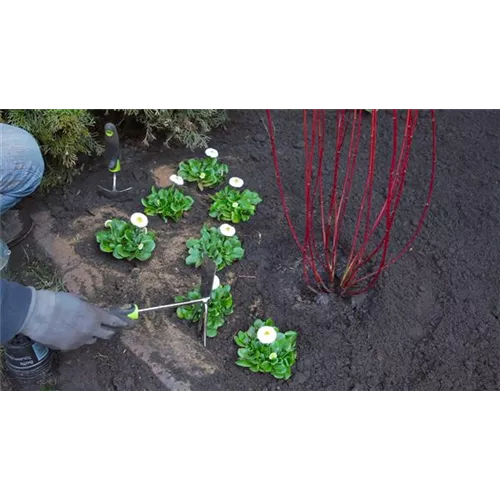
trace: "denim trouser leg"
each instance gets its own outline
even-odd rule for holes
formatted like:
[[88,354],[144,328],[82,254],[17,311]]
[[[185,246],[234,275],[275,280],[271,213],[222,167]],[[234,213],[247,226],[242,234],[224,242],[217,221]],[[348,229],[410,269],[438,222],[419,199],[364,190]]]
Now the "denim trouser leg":
[[44,163],[40,149],[34,137],[26,131],[20,128],[0,123],[0,214],[2,214],[17,203],[23,198],[31,194],[40,185],[44,170]]

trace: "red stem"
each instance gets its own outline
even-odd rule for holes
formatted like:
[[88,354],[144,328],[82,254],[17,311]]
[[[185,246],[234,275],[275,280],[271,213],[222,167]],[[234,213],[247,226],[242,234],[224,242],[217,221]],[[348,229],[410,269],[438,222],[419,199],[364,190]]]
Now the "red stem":
[[[309,261],[314,278],[321,288],[328,292],[328,288],[321,277],[317,268],[316,263],[318,259],[318,255],[315,238],[314,227],[314,198],[317,191],[317,184],[312,193],[311,188],[313,183],[314,159],[315,148],[321,149],[320,140],[321,142],[321,122],[318,122],[318,116],[320,113],[313,109],[311,132],[311,144],[309,149],[308,136],[306,136],[305,150],[307,146],[308,155],[306,162],[306,181],[305,185],[306,203],[306,220],[304,248],[309,250]],[[320,177],[321,171],[321,163],[317,170]],[[304,130],[307,130],[307,123],[304,123]],[[307,120],[307,116],[305,116],[305,121]]]
[[[402,170],[398,184],[397,195],[393,210],[388,217],[388,226],[384,240],[384,252],[381,263],[376,271],[369,274],[350,283],[349,286],[354,288],[361,282],[370,279],[370,281],[366,287],[348,291],[349,295],[363,293],[371,288],[377,280],[381,272],[401,258],[409,249],[421,230],[429,209],[433,188],[436,170],[437,156],[436,124],[435,115],[435,111],[431,109],[432,133],[432,156],[431,175],[425,204],[418,222],[417,227],[402,250],[394,257],[386,262],[386,256],[390,233],[395,217],[403,189],[404,180],[408,166],[409,149],[411,145],[414,130],[416,126],[418,115],[417,110],[413,115],[413,121],[410,120],[410,133],[407,139],[407,145],[405,157]],[[390,199],[388,196],[387,206],[390,207]],[[410,110],[408,118],[412,118],[412,113]]]
[[[307,109],[303,113],[304,157],[305,161],[304,193],[305,197],[305,223],[303,244],[299,241],[286,201],[278,160],[274,128],[270,110],[266,110],[274,165],[283,210],[294,240],[302,254],[304,276],[309,286],[309,271],[321,291],[332,291],[328,286],[333,284],[337,263],[342,227],[351,193],[361,135],[362,110],[353,110],[345,174],[339,198],[338,193],[341,154],[348,129],[345,110],[337,111],[335,130],[336,135],[331,190],[326,211],[324,192],[324,164],[326,125],[326,110],[312,110],[310,132]],[[375,174],[378,113],[375,109],[372,113],[367,174],[356,218],[347,267],[340,283],[343,294],[354,295],[366,292],[374,286],[383,271],[402,257],[411,246],[422,229],[424,221],[428,213],[435,178],[437,159],[436,120],[435,111],[431,109],[432,133],[432,158],[431,175],[425,203],[415,230],[403,248],[392,258],[388,258],[391,233],[403,194],[413,138],[419,115],[418,110],[408,110],[401,147],[398,155],[398,111],[393,109],[393,149],[387,185],[386,198],[372,223],[371,215]],[[324,265],[329,284],[320,275],[317,264],[320,260],[315,230],[320,223]],[[374,236],[384,219],[385,223],[382,237],[372,251],[367,251]],[[361,275],[364,266],[377,257],[381,251],[380,259],[374,271]],[[314,218],[319,197],[319,221]],[[315,166],[316,153],[318,157]]]
[[[355,227],[353,238],[351,245],[351,251],[348,260],[348,269],[351,269],[363,254],[365,245],[366,245],[369,220],[369,213],[371,209],[371,195],[373,187],[373,180],[375,164],[375,149],[376,141],[377,119],[377,113],[374,109],[372,113],[372,118],[370,142],[370,150],[369,157],[368,172],[363,195]],[[365,202],[368,197],[368,205],[366,213],[365,231],[362,245],[358,253],[356,250],[358,236],[364,211]]]
[[[397,111],[394,109],[393,116],[393,127],[394,131],[393,146],[393,156],[391,164],[391,169],[389,174],[388,191],[388,195],[393,192],[397,182],[401,180],[401,171],[405,158],[409,155],[408,142],[408,138],[413,132],[411,129],[410,113],[407,113],[407,118],[405,128],[405,133],[403,139],[402,147],[397,165],[395,166],[395,159],[397,155]],[[373,236],[384,215],[386,215],[386,208],[392,206],[387,202],[387,197],[368,236],[368,241]],[[363,261],[359,266],[362,266],[376,255],[384,243],[386,236],[386,232],[379,243],[376,247]]]
[[[333,245],[333,272],[335,272],[340,234],[352,184],[356,163],[357,153],[361,136],[361,123],[362,125],[361,115],[358,110],[354,110],[353,121],[353,129],[351,135],[351,140],[350,144],[346,171],[337,217],[335,221]],[[333,275],[331,279],[333,282]]]
[[278,186],[280,198],[285,217],[293,238],[293,239],[303,256],[303,275],[306,283],[309,283],[309,279],[307,271],[307,264],[304,249],[298,238],[295,228],[291,219],[284,192],[283,184],[281,178],[277,152],[274,127],[270,110],[266,110],[266,114],[268,123],[268,129],[270,138],[275,174]]
[[333,278],[335,270],[335,258],[333,255],[333,248],[330,254],[330,240],[333,220],[337,220],[338,214],[337,192],[338,184],[338,176],[340,164],[340,155],[346,135],[345,118],[346,114],[345,110],[341,110],[340,118],[337,111],[336,134],[336,145],[335,160],[333,174],[333,184],[330,196],[330,204],[328,216],[327,235],[327,252],[330,263],[329,270],[329,280],[333,282]]
[[[372,252],[370,258],[365,258],[362,262],[358,261],[356,268],[343,285],[346,291],[355,288],[359,282],[372,278],[367,287],[373,286],[384,267],[390,237],[390,233],[394,219],[397,207],[401,198],[407,166],[409,151],[409,146],[411,143],[411,138],[412,134],[407,134],[408,130],[411,126],[411,110],[407,117],[407,127],[402,146],[402,152],[396,173],[396,180],[393,182],[391,175],[389,176],[388,191],[385,207],[386,219],[386,229],[381,241],[377,247],[376,253]],[[357,276],[363,265],[371,259],[378,251],[383,246],[383,251],[381,260],[378,266],[377,270],[361,278]],[[391,212],[391,199],[395,184],[398,184],[398,194],[392,214]],[[406,153],[402,159],[403,151]],[[401,166],[401,172],[398,171]]]

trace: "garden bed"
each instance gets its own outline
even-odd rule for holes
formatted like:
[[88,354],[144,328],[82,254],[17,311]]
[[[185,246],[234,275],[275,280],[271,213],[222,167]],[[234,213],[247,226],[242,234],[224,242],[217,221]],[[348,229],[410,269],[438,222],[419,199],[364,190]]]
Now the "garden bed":
[[[206,354],[202,347],[187,354],[181,369],[173,359],[158,353],[159,361],[193,389],[266,390],[319,390],[498,389],[500,366],[499,320],[500,316],[498,249],[500,245],[500,189],[499,150],[496,136],[500,127],[500,113],[493,111],[438,111],[438,168],[431,208],[422,233],[408,254],[385,273],[375,289],[352,300],[332,295],[314,295],[302,282],[300,256],[289,233],[278,196],[263,111],[232,111],[227,129],[214,132],[210,146],[218,148],[221,160],[230,166],[230,176],[243,177],[248,188],[258,192],[264,200],[250,220],[235,226],[245,248],[245,258],[218,273],[223,284],[231,283],[235,309],[215,338],[209,339]],[[124,217],[141,210],[140,199],[149,193],[155,179],[161,183],[174,173],[179,162],[196,155],[185,149],[142,148],[139,144],[125,143],[122,152],[123,173],[118,180],[118,188],[134,186],[134,194],[127,199],[111,201],[97,192],[97,184],[107,186],[111,181],[105,167],[97,161],[61,195],[39,196],[26,204],[35,212],[47,207],[53,220],[53,228],[74,250],[89,272],[72,278],[81,284],[90,300],[103,304],[138,303],[141,307],[163,304],[199,284],[200,272],[185,265],[187,239],[198,236],[203,223],[219,224],[208,216],[209,196],[217,190],[209,189],[200,193],[193,184],[186,185],[186,192],[196,200],[192,208],[178,223],[166,223],[151,215],[149,228],[157,232],[157,248],[150,261],[133,263],[115,260],[111,255],[100,252],[94,234],[111,217]],[[256,318],[273,318],[281,330],[297,330],[298,360],[288,381],[276,380],[268,374],[254,374],[235,365],[237,347],[232,338],[239,329],[247,329]],[[279,153],[284,177],[291,186],[288,199],[293,215],[299,216],[303,197],[303,151],[301,143],[301,113],[297,111],[275,112]],[[413,169],[401,223],[395,226],[394,239],[403,241],[413,221],[411,209],[426,189],[431,151],[428,132],[416,135],[412,153]],[[133,332],[137,339],[147,335],[168,336],[175,328],[177,358],[184,341],[190,346],[200,342],[195,326],[181,320],[172,311],[155,314]],[[379,154],[389,156],[391,119],[381,119]],[[205,353],[213,369],[203,369]],[[422,117],[423,128],[429,125]]]

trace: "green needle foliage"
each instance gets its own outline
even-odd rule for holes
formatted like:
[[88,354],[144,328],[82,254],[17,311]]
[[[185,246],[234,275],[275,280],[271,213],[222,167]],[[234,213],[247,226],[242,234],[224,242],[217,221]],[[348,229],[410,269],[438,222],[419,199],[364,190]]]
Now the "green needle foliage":
[[47,168],[44,177],[42,187],[49,189],[53,187],[70,183],[75,174],[81,169],[77,167],[78,156],[82,154],[86,155],[99,154],[103,151],[103,147],[95,140],[97,135],[93,129],[95,122],[90,110],[74,109],[10,109],[4,111],[1,117],[9,124],[20,127],[32,134],[39,144]]

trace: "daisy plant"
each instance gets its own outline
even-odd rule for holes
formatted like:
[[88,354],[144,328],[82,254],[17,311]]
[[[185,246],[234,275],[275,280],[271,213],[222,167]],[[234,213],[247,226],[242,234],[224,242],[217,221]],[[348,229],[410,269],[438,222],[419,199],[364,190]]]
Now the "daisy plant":
[[108,253],[112,253],[116,259],[126,259],[129,261],[136,259],[140,261],[145,261],[151,258],[152,253],[155,248],[155,233],[147,231],[148,217],[141,213],[135,213],[130,217],[130,222],[118,219],[111,219],[106,221],[104,225],[106,229],[96,232],[96,239],[100,246],[101,251]]
[[[216,276],[217,280],[214,280],[214,287],[211,294],[211,299],[208,305],[207,334],[208,337],[215,337],[220,327],[224,324],[227,317],[233,313],[233,299],[230,285],[220,286],[220,281]],[[203,313],[204,309],[202,303],[177,307],[177,316],[182,319],[188,320],[192,322],[198,322]],[[201,298],[199,287],[189,292],[186,296],[175,296],[175,302],[182,302]]]
[[238,223],[242,221],[248,221],[251,216],[255,214],[257,205],[262,202],[262,198],[255,192],[247,189],[243,191],[228,186],[210,197],[213,202],[210,208],[209,215],[219,220],[230,221],[233,223]]
[[241,260],[244,255],[244,250],[239,239],[235,234],[235,228],[227,224],[222,224],[219,228],[213,227],[209,227],[205,224],[201,230],[200,238],[196,239],[189,239],[186,243],[188,250],[188,255],[185,261],[187,265],[193,265],[198,268],[202,263],[205,257],[208,257],[216,263],[218,271],[236,261]]
[[194,202],[193,198],[184,194],[176,185],[182,185],[184,182],[182,178],[176,175],[171,175],[170,180],[175,184],[165,189],[157,189],[154,185],[151,189],[151,193],[147,197],[142,199],[141,202],[145,208],[146,215],[158,215],[166,222],[170,219],[176,222],[183,216],[183,214],[191,208]]
[[272,319],[263,320],[257,319],[249,329],[245,331],[239,331],[234,338],[235,342],[239,347],[237,365],[248,368],[253,372],[271,373],[277,379],[288,379],[292,376],[291,369],[297,359],[296,346],[297,331],[289,331],[282,333],[275,325]]
[[205,158],[198,158],[190,159],[180,163],[178,173],[180,177],[189,182],[196,182],[201,191],[207,187],[214,187],[220,184],[229,171],[228,165],[218,162],[218,151],[212,148],[208,148],[205,152],[206,156]]

